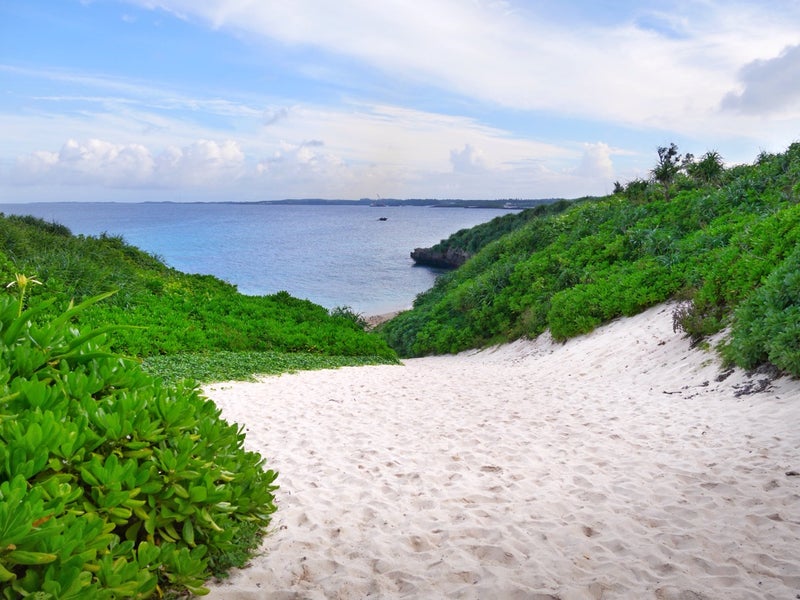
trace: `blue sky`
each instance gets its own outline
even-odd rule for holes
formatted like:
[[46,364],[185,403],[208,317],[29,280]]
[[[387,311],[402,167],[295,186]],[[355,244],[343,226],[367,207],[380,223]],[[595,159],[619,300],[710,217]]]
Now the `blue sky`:
[[715,0],[634,1],[558,0],[291,0],[2,0],[0,14],[0,202],[61,201],[214,201],[295,198],[540,198],[610,193],[614,182],[648,176],[659,147],[674,141],[684,153],[717,150],[728,164],[751,163],[761,151],[778,152],[800,138],[800,1],[774,0],[768,3]]

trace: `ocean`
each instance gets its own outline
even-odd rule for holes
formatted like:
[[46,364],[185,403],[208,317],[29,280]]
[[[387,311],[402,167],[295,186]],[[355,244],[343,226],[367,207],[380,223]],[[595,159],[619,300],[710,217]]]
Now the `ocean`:
[[27,214],[67,226],[74,234],[97,236],[103,233],[121,236],[126,242],[157,256],[170,266],[187,273],[210,274],[236,285],[240,292],[249,295],[263,295],[285,290],[295,297],[308,299],[327,308],[347,307],[365,316],[385,313],[410,307],[416,295],[432,287],[439,271],[414,265],[409,253],[416,247],[429,247],[461,229],[471,227],[512,211],[495,209],[423,207],[381,207],[334,205],[295,205],[207,203],[36,203],[32,204],[0,204],[0,212],[7,214]]

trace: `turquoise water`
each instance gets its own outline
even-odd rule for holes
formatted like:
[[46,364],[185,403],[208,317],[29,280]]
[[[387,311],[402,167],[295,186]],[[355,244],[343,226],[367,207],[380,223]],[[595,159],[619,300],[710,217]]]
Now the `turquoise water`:
[[364,315],[379,314],[409,307],[417,294],[431,287],[437,275],[435,270],[415,266],[409,255],[414,248],[430,246],[460,229],[477,225],[510,211],[490,209],[342,206],[296,206],[263,204],[97,203],[39,203],[35,204],[1,204],[0,211],[6,214],[29,214],[65,225],[75,234],[94,235],[121,235],[125,241],[159,257],[172,267],[188,273],[211,274],[236,285],[241,293],[255,295],[269,294],[284,290],[297,297],[311,300],[328,308],[347,306]]

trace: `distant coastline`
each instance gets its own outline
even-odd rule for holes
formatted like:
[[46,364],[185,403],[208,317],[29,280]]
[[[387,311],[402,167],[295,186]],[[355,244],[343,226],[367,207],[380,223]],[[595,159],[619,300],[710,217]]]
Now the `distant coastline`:
[[386,207],[399,207],[406,206],[444,208],[488,208],[509,210],[524,209],[552,203],[558,201],[558,198],[539,199],[504,199],[482,200],[446,199],[400,199],[382,198],[378,200],[364,198],[357,200],[333,199],[334,200],[308,198],[310,199],[288,199],[272,201],[260,201],[253,204],[300,205],[340,205]]
[[534,199],[504,199],[482,200],[446,199],[383,199],[377,200],[365,198],[356,200],[338,199],[305,198],[301,199],[266,200],[256,201],[203,201],[147,200],[138,202],[122,201],[89,201],[85,202],[69,201],[4,202],[0,204],[0,208],[7,206],[62,204],[112,204],[116,205],[153,204],[209,205],[213,204],[234,205],[336,206],[401,207],[405,206],[439,208],[458,208],[520,210],[557,202],[560,198]]

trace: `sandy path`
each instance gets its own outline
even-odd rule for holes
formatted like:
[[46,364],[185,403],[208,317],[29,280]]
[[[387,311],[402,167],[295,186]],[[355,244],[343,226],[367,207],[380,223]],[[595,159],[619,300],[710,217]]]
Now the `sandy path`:
[[800,477],[790,474],[800,470],[800,381],[779,378],[757,393],[741,394],[766,377],[734,371],[723,379],[714,354],[690,349],[688,342],[673,333],[670,308],[661,306],[564,344],[553,344],[546,336],[481,352],[410,360],[399,366],[360,367],[271,377],[257,383],[214,384],[205,388],[230,420],[246,424],[248,448],[258,450],[279,473],[278,508],[263,556],[212,589],[211,598],[239,599],[346,598],[703,599],[800,598]]

